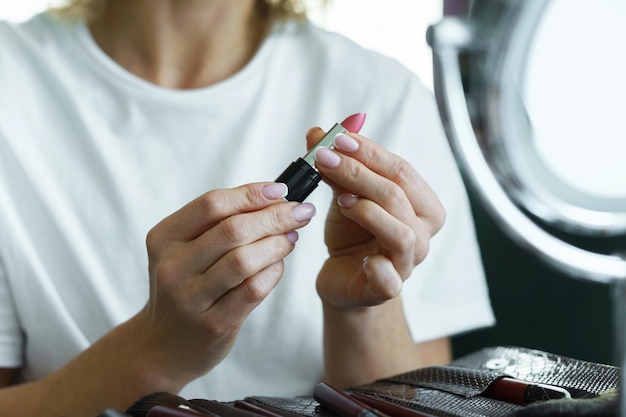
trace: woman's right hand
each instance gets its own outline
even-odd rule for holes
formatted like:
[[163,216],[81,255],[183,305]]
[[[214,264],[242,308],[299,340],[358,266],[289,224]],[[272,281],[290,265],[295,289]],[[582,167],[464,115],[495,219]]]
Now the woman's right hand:
[[183,384],[207,372],[220,362],[230,350],[246,317],[266,297],[279,281],[283,273],[283,259],[293,250],[297,235],[295,230],[308,224],[315,212],[315,206],[285,201],[286,185],[275,183],[254,183],[235,188],[210,191],[163,220],[150,231],[147,237],[147,246],[149,259],[150,295],[147,305],[137,317],[147,337],[145,349],[153,363],[167,379],[173,378]]

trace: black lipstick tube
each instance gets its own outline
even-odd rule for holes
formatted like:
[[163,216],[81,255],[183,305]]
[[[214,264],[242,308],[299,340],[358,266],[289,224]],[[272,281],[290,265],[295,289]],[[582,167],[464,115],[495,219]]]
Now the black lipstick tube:
[[306,198],[318,185],[321,180],[321,176],[315,167],[315,152],[321,147],[331,148],[336,136],[348,132],[340,123],[336,123],[316,145],[315,145],[302,157],[291,163],[280,175],[274,182],[285,183],[288,188],[288,194],[285,198],[289,201],[294,201],[303,202]]

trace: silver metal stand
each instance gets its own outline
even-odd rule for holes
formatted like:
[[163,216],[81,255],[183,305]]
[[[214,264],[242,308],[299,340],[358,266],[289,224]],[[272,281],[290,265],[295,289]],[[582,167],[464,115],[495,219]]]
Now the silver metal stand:
[[[623,387],[626,380],[626,280],[617,280],[612,284],[613,294],[614,316],[615,329],[616,351],[618,358],[618,363],[621,367],[620,380],[620,387]],[[622,394],[624,390],[620,389],[620,416],[626,416],[626,395]]]

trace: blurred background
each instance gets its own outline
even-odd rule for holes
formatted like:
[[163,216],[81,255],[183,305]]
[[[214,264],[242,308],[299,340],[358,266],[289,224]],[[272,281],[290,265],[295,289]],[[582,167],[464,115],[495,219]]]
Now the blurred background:
[[[619,74],[626,74],[626,36],[623,29],[626,18],[626,2],[619,0],[586,1],[587,10],[572,7],[586,2],[577,0],[553,0],[554,6],[542,29],[542,39],[530,67],[534,88],[529,94],[530,110],[545,127],[546,137],[551,138],[542,149],[558,170],[573,183],[590,190],[626,197],[626,135],[623,128],[626,88],[623,80],[617,84],[609,80]],[[471,200],[493,305],[498,323],[495,327],[457,336],[453,340],[455,357],[489,345],[513,345],[539,349],[591,361],[615,364],[611,299],[611,289],[607,286],[573,279],[549,268],[508,239],[480,206],[470,192]],[[395,58],[417,74],[429,89],[433,91],[433,81],[431,52],[425,40],[425,29],[442,18],[442,0],[332,0],[322,7],[320,1],[306,0],[312,20],[329,29],[343,33],[365,46]],[[0,20],[23,21],[52,5],[61,4],[60,0],[0,0]],[[592,241],[568,237],[572,241],[607,253],[617,247],[626,248],[625,237]],[[605,77],[589,76],[579,70],[574,81],[562,77],[570,72],[568,68],[578,68],[590,63]],[[567,101],[558,103],[548,100],[542,93],[557,85]],[[621,52],[606,48],[603,39],[623,35]],[[596,149],[607,147],[611,150],[595,161],[589,161],[590,148]],[[584,130],[567,121],[588,117],[592,128]],[[588,111],[590,106],[598,108],[599,103],[603,110],[597,120]],[[603,58],[616,55],[623,57],[609,65],[602,64]],[[616,136],[621,136],[621,145],[614,140]],[[565,52],[567,59],[554,51]],[[608,137],[613,139],[611,143],[602,140]],[[561,109],[557,114],[549,109]],[[589,163],[596,163],[590,170]]]

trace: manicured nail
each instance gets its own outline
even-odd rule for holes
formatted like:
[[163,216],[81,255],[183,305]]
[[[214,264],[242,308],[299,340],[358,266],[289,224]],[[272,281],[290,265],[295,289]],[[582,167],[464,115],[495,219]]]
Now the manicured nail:
[[296,243],[299,237],[297,231],[289,231],[291,232],[287,232],[286,235],[287,239],[293,244]]
[[288,193],[288,188],[286,184],[282,183],[274,183],[263,186],[262,193],[267,199],[277,199],[286,197]]
[[357,150],[359,146],[358,142],[353,138],[347,135],[342,134],[335,136],[334,142],[334,146],[339,149],[345,151],[349,152],[353,152]]
[[316,210],[314,205],[310,203],[304,203],[298,205],[293,208],[292,212],[295,220],[298,221],[306,221],[311,219],[316,214]]
[[341,159],[336,153],[329,149],[324,147],[319,147],[316,151],[314,156],[316,161],[325,166],[329,168],[336,168],[340,163]]
[[359,198],[358,196],[353,194],[343,193],[338,197],[337,202],[338,205],[343,208],[351,208],[357,202]]

